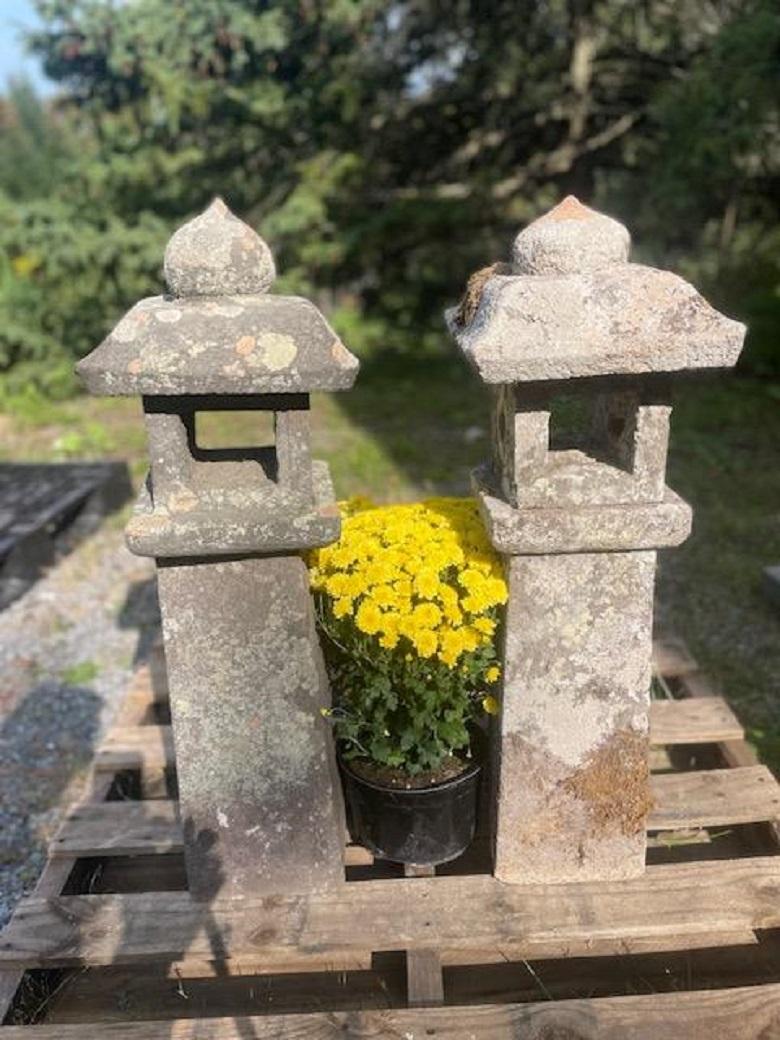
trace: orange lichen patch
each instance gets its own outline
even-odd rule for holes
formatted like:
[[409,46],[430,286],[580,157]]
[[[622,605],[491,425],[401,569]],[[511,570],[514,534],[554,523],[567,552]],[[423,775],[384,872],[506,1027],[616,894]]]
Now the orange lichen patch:
[[235,352],[241,356],[247,356],[254,350],[256,343],[255,337],[249,335],[245,335],[240,337],[235,346]]
[[337,503],[333,502],[322,505],[317,510],[318,515],[327,518],[333,517],[339,515],[339,508]]
[[337,339],[333,341],[330,350],[332,358],[339,363],[349,363],[352,359],[352,357],[344,345],[340,340]]
[[139,374],[142,369],[142,362],[140,358],[133,358],[127,365],[127,370],[129,374],[135,375]]
[[467,326],[473,319],[479,307],[485,287],[490,278],[496,275],[504,275],[511,274],[511,265],[502,262],[498,262],[474,272],[469,278],[464,294],[459,304],[455,317],[455,324],[461,327]]
[[587,806],[593,825],[601,830],[618,830],[628,837],[644,830],[646,818],[654,803],[649,788],[648,741],[645,735],[631,729],[625,729],[617,732],[590,755],[583,766],[562,781],[561,788],[574,796]]
[[193,492],[187,489],[183,489],[170,495],[167,502],[168,508],[173,512],[189,512],[196,508],[199,500]]
[[578,220],[587,220],[596,215],[594,211],[584,205],[573,195],[567,196],[558,204],[540,219],[547,221]]

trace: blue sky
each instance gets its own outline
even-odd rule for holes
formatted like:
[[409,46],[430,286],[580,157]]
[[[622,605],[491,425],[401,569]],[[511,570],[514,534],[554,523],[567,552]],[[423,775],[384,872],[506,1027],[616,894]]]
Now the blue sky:
[[38,61],[26,54],[21,38],[24,29],[31,28],[39,23],[32,0],[0,0],[0,93],[4,90],[9,77],[24,74],[28,76],[40,91],[52,90],[52,84],[44,76]]

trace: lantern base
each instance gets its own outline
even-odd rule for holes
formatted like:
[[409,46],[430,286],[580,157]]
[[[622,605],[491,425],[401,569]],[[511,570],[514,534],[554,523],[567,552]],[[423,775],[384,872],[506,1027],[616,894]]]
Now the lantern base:
[[225,501],[227,495],[221,493],[219,503],[207,497],[186,496],[178,510],[155,507],[149,480],[144,484],[137,500],[133,516],[125,529],[128,548],[136,555],[160,558],[207,557],[253,553],[292,552],[329,544],[338,539],[340,531],[340,518],[326,462],[316,461],[312,464],[314,500],[307,508],[295,495],[284,496],[279,490],[269,502],[265,512],[254,495],[239,503]]

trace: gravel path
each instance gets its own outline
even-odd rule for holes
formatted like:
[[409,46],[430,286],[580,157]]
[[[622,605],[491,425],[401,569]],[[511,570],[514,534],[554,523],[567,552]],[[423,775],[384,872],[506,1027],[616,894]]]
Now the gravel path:
[[158,619],[153,563],[131,555],[124,546],[120,518],[114,518],[76,548],[21,598],[0,614],[0,927],[7,919],[17,900],[34,886],[45,862],[46,845],[72,792],[65,789],[86,779],[95,744],[111,719],[133,664],[146,656]]

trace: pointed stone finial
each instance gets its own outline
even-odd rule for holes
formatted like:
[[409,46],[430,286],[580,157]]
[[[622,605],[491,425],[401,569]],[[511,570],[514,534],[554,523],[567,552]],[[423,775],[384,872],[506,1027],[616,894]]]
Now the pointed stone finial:
[[273,257],[268,246],[256,232],[233,214],[220,198],[215,198],[205,211],[179,228],[169,240],[164,257],[164,274],[169,293],[176,297],[238,295],[263,293],[270,287],[276,275]]
[[617,221],[584,205],[575,197],[570,195],[548,212],[521,231],[515,239],[512,252],[514,273],[527,275],[570,274],[596,270],[613,265],[627,262],[630,244],[629,231]]

